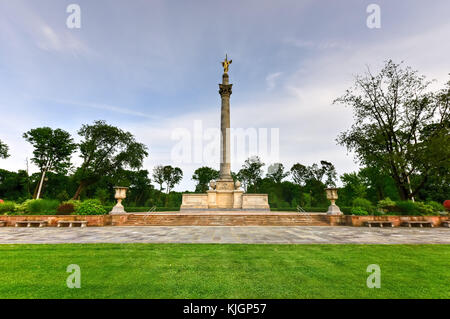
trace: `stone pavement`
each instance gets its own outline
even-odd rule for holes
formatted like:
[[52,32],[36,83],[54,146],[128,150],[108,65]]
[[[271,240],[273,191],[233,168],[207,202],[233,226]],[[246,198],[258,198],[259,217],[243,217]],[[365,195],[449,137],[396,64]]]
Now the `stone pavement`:
[[27,244],[82,243],[243,243],[318,244],[450,244],[450,228],[377,228],[334,226],[292,226],[288,227],[278,226],[133,226],[121,227],[116,226],[112,227],[62,228],[51,227],[41,228],[22,228],[0,227],[0,244]]

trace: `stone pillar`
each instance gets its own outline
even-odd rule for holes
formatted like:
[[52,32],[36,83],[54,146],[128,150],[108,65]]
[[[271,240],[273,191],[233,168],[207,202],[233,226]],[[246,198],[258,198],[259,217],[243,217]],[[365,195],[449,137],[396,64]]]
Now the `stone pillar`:
[[231,173],[231,169],[230,164],[231,164],[230,141],[230,96],[232,92],[232,84],[229,84],[229,77],[227,73],[223,73],[223,79],[222,84],[219,84],[219,92],[221,96],[221,150],[220,173],[220,180],[232,180]]

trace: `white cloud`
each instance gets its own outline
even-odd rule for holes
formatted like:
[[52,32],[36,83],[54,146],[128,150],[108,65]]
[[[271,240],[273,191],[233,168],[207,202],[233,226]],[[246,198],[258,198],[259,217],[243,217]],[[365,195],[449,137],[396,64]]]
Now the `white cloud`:
[[320,41],[322,40],[314,41],[307,40],[301,39],[297,39],[293,37],[287,37],[282,39],[282,43],[293,46],[297,48],[306,49],[316,49],[320,50],[335,49],[347,49],[351,47],[350,43],[344,42],[345,41],[332,40]]
[[88,102],[80,101],[75,101],[56,99],[47,99],[54,102],[76,106],[83,107],[93,108],[95,109],[104,110],[116,113],[130,115],[153,120],[158,120],[159,118],[155,116],[150,114],[132,110],[121,106],[112,105],[97,103]]
[[267,88],[269,91],[275,88],[276,82],[276,81],[282,74],[282,72],[276,72],[274,73],[268,74],[266,78]]
[[[2,30],[6,30],[6,32],[1,32],[0,35],[4,37],[2,41],[15,43],[16,46],[20,46],[24,50],[30,50],[30,45],[33,45],[41,50],[62,53],[69,53],[73,55],[82,55],[93,54],[92,50],[81,40],[78,38],[77,33],[65,28],[56,28],[52,26],[28,4],[22,1],[7,1],[0,4],[0,17]],[[64,20],[60,24],[64,26]]]

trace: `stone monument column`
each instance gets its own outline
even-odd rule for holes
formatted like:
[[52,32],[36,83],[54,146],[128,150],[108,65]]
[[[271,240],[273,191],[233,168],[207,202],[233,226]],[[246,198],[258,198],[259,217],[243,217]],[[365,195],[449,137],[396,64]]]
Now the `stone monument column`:
[[219,180],[232,180],[231,173],[230,162],[231,164],[230,135],[230,96],[232,92],[232,84],[229,84],[229,77],[227,72],[224,72],[222,82],[222,84],[219,84],[219,92],[221,96],[221,150],[220,173]]
[[219,93],[221,97],[221,130],[220,153],[220,169],[219,178],[210,182],[210,189],[204,194],[193,194],[191,193],[183,194],[182,203],[180,210],[207,210],[211,211],[222,210],[256,210],[269,211],[268,194],[244,194],[239,181],[234,181],[231,175],[231,151],[230,142],[231,138],[230,131],[230,97],[232,93],[232,86],[229,82],[228,69],[233,60],[228,60],[227,55],[222,63],[223,68],[222,83],[219,84]]

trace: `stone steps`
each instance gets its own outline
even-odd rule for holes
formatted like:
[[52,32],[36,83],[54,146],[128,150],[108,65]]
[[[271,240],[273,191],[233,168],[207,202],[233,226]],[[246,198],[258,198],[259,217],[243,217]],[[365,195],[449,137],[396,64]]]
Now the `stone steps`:
[[122,224],[125,226],[212,226],[326,226],[330,225],[330,220],[328,216],[323,214],[306,215],[294,213],[264,213],[250,214],[241,213],[237,214],[220,212],[220,214],[208,213],[190,213],[164,214],[158,213],[146,215],[138,215],[130,214]]

